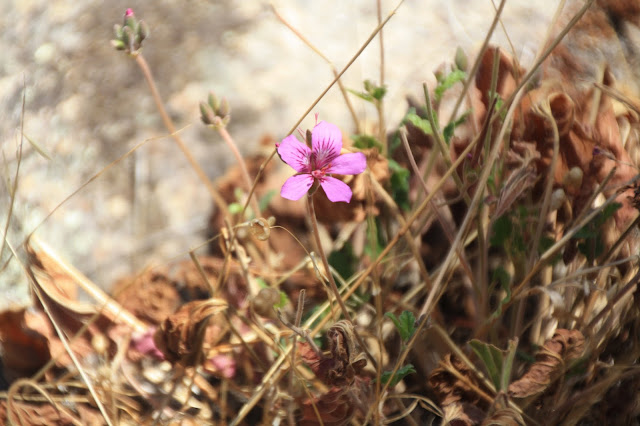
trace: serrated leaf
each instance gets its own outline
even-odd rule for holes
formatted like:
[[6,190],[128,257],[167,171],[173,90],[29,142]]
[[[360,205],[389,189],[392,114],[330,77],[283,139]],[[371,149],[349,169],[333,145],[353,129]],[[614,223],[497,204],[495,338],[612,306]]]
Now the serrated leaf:
[[392,197],[398,206],[405,211],[409,211],[411,207],[409,200],[409,170],[401,166],[395,161],[389,158],[388,161],[388,167],[392,173],[390,178],[391,192]]
[[407,120],[416,127],[423,131],[426,135],[433,135],[433,130],[431,124],[428,120],[419,116],[414,112],[407,114],[406,119]]
[[32,139],[27,135],[23,133],[24,136],[33,148],[42,156],[46,159],[51,161],[51,156],[44,147],[43,147],[34,140]]
[[415,315],[410,311],[405,310],[397,318],[394,313],[388,312],[384,315],[391,319],[398,331],[403,342],[406,343],[410,339],[413,334],[415,330],[415,321],[416,323]]
[[501,383],[501,377],[504,361],[504,353],[500,349],[493,345],[474,339],[468,342],[473,350],[483,363],[488,374],[489,378],[496,388],[496,389],[500,389]]
[[410,374],[416,373],[416,371],[412,364],[408,364],[400,368],[399,368],[395,375],[391,375],[392,371],[386,371],[382,373],[380,378],[383,385],[389,382],[389,387],[392,388],[398,384],[403,378]]
[[445,92],[458,82],[466,80],[467,74],[463,71],[458,69],[448,74],[440,80],[438,86],[435,88],[434,93],[435,101],[439,102]]
[[455,128],[461,124],[465,122],[471,111],[467,111],[460,117],[456,120],[447,124],[443,130],[443,135],[446,143],[448,144],[453,136]]
[[347,89],[347,91],[360,98],[368,102],[369,102],[373,103],[374,99],[374,97],[370,94],[363,92],[356,91],[352,89]]
[[359,149],[367,149],[376,148],[380,150],[382,149],[382,144],[374,137],[370,135],[352,135],[351,138],[353,142],[353,146]]

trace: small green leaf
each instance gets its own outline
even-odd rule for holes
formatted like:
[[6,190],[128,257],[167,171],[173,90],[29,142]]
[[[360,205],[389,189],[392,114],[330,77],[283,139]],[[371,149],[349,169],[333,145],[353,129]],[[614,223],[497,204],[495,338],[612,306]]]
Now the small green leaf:
[[235,202],[237,203],[233,203],[229,204],[228,209],[230,214],[239,214],[241,213],[243,209],[243,205],[239,203]]
[[463,71],[458,69],[441,78],[438,85],[434,91],[435,101],[438,102],[440,101],[445,92],[458,82],[464,81],[468,75]]
[[359,92],[351,89],[347,89],[347,91],[364,100],[368,102],[369,102],[373,103],[374,99],[374,97],[370,94],[363,92]]
[[280,299],[278,303],[274,305],[274,308],[277,309],[281,309],[285,307],[289,302],[289,299],[286,293],[282,291],[279,291]]
[[469,343],[473,350],[483,363],[484,364],[490,380],[495,385],[496,389],[500,389],[504,357],[503,351],[493,345],[474,339],[469,342]]
[[518,344],[518,338],[516,338],[509,340],[505,358],[504,358],[502,371],[501,375],[501,379],[500,386],[497,390],[507,391],[510,383],[510,379],[514,360]]
[[351,138],[353,142],[354,147],[361,149],[367,149],[376,148],[380,150],[382,149],[382,145],[375,137],[368,135],[353,135]]
[[411,364],[408,364],[400,368],[399,368],[395,375],[391,375],[392,371],[386,371],[382,373],[380,378],[383,385],[389,383],[389,387],[392,388],[398,384],[403,378],[410,374],[416,373],[415,367]]
[[492,234],[490,238],[490,245],[493,247],[504,247],[505,242],[509,240],[511,237],[513,229],[513,224],[509,216],[506,214],[496,219],[493,225],[493,230]]
[[382,99],[385,95],[387,90],[386,87],[382,86],[383,87],[375,87],[371,92],[371,96],[378,101],[382,100]]
[[398,330],[402,340],[405,344],[409,340],[415,331],[415,325],[416,319],[414,314],[410,311],[405,310],[397,318],[394,313],[388,312],[384,315],[391,319]]
[[406,119],[407,120],[416,127],[423,131],[426,135],[432,135],[433,131],[430,122],[426,119],[419,116],[414,112],[407,114]]
[[259,201],[259,208],[262,213],[268,206],[271,200],[277,192],[276,190],[269,190]]
[[443,135],[446,142],[448,145],[454,133],[455,128],[461,124],[465,122],[471,111],[467,111],[460,117],[456,120],[447,124],[443,130]]
[[398,206],[405,211],[409,211],[411,207],[409,200],[409,178],[410,174],[409,170],[401,166],[395,161],[391,159],[388,159],[388,164],[389,168],[392,173],[390,178],[391,192],[392,197]]
[[342,278],[350,278],[355,272],[358,259],[354,254],[352,246],[350,242],[346,242],[340,250],[331,252],[328,258],[329,263],[338,273]]

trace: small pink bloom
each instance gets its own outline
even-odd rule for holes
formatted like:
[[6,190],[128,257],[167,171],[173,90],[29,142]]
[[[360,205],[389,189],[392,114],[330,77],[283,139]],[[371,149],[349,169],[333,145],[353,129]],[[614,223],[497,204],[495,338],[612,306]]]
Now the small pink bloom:
[[317,180],[331,202],[350,202],[352,195],[351,189],[343,182],[331,176],[332,174],[351,175],[362,173],[366,168],[366,156],[362,153],[352,153],[340,154],[342,147],[342,136],[340,130],[334,125],[321,120],[312,130],[312,149],[310,149],[293,135],[286,137],[280,144],[276,144],[278,154],[282,160],[299,173],[287,179],[280,192],[282,197],[291,200],[297,200],[307,193]]
[[133,16],[134,14],[133,10],[130,8],[128,8],[125,13],[125,18],[128,18]]

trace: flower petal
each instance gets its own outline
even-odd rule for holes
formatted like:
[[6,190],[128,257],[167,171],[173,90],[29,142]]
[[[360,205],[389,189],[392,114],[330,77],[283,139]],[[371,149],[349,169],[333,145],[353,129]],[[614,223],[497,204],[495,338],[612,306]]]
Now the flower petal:
[[359,153],[348,153],[340,155],[331,162],[331,166],[326,171],[326,173],[332,174],[353,175],[361,173],[366,169],[367,165],[366,157],[363,153],[357,152]]
[[286,199],[293,200],[298,200],[309,191],[314,182],[314,178],[309,174],[302,174],[300,175],[295,175],[287,179],[283,185],[281,189],[281,196]]
[[340,180],[332,177],[327,176],[322,179],[321,184],[322,187],[329,200],[333,202],[345,202],[349,203],[352,196],[352,192],[349,186]]
[[302,143],[293,135],[290,135],[283,139],[281,143],[277,145],[277,151],[282,160],[298,172],[309,173],[310,169],[309,162],[311,151],[306,145]]
[[316,168],[320,169],[332,162],[333,159],[339,156],[342,146],[342,135],[338,127],[333,124],[323,121],[321,121],[316,125],[312,131],[312,147],[313,151],[316,155]]

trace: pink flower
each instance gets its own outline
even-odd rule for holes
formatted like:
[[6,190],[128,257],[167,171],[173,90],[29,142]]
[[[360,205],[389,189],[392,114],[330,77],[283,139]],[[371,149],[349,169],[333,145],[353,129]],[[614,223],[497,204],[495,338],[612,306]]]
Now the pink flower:
[[133,17],[134,13],[132,9],[131,8],[127,8],[125,14],[125,18]]
[[343,182],[331,176],[332,174],[351,175],[362,173],[366,168],[366,156],[362,153],[352,153],[340,154],[342,146],[342,136],[340,130],[334,125],[321,120],[312,131],[312,149],[310,149],[293,135],[286,137],[280,144],[276,144],[278,154],[282,160],[298,172],[287,180],[281,188],[281,197],[291,200],[299,200],[313,185],[317,180],[331,202],[350,202],[352,195],[351,189]]

